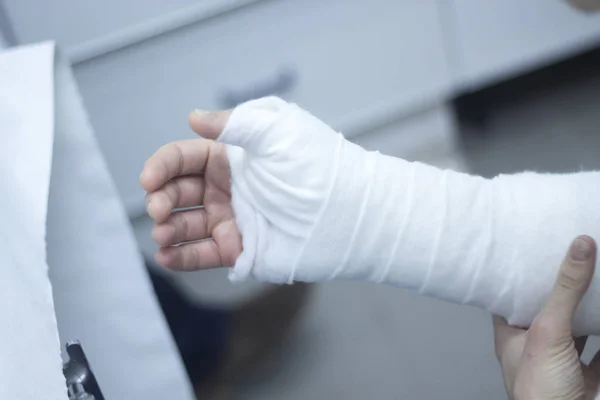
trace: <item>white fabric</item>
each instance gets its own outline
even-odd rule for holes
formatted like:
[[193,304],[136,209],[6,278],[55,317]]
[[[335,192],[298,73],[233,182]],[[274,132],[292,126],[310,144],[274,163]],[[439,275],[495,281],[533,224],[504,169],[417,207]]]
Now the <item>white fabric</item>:
[[[227,144],[232,176],[232,201],[243,239],[244,250],[229,278],[240,281],[250,275],[259,280],[279,283],[297,281],[322,281],[334,279],[359,279],[392,284],[455,303],[475,305],[507,318],[512,325],[528,325],[540,309],[552,286],[559,266],[572,239],[583,233],[600,239],[600,213],[597,208],[600,195],[600,173],[588,172],[569,175],[547,175],[526,173],[489,180],[452,171],[447,171],[363,150],[299,107],[276,98],[265,98],[242,104],[236,108],[219,140]],[[600,334],[600,312],[594,305],[600,304],[600,283],[596,276],[578,311],[574,324],[577,334]]]
[[[95,140],[68,64],[55,54],[54,44],[46,43],[0,53],[0,179],[3,227],[0,231],[0,257],[10,256],[2,262],[0,289],[0,399],[66,399],[65,383],[62,376],[59,346],[69,339],[80,339],[107,399],[158,399],[190,400],[194,398],[188,379],[153,292],[125,213]],[[57,335],[46,265],[46,256],[53,290],[60,342]],[[19,222],[10,225],[12,216]],[[45,226],[48,236],[44,243]]]
[[66,399],[66,387],[62,372],[57,326],[53,308],[52,289],[48,279],[45,248],[47,202],[49,187],[53,125],[53,116],[47,100],[53,98],[52,71],[30,62],[52,57],[53,49],[46,47],[37,49],[35,58],[26,52],[0,53],[0,193],[0,213],[1,217],[0,238],[0,334],[0,399],[44,399],[53,400]]

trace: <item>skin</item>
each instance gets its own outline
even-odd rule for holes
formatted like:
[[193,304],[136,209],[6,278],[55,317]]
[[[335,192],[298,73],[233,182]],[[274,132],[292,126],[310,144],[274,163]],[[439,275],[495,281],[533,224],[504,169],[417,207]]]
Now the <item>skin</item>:
[[[212,268],[232,265],[241,253],[241,236],[236,224],[231,204],[230,179],[226,154],[222,144],[214,142],[225,127],[231,111],[217,111],[213,112],[195,111],[189,115],[189,125],[202,139],[173,142],[164,146],[148,159],[140,176],[140,183],[147,192],[147,211],[156,223],[153,233],[153,238],[161,247],[156,256],[157,263],[167,268],[189,270]],[[600,9],[600,0],[567,0],[571,5],[582,10],[591,11]],[[204,206],[202,209],[173,213],[175,208]],[[172,246],[183,242],[187,243],[176,247]]]
[[[194,270],[233,265],[242,250],[241,235],[237,227],[231,203],[230,173],[224,144],[215,142],[227,123],[231,111],[204,112],[196,111],[189,115],[189,126],[202,138],[166,144],[147,160],[139,180],[147,193],[147,211],[156,222],[152,234],[154,239],[161,247],[155,257],[159,264],[169,269]],[[507,392],[512,400],[556,399],[567,400],[592,400],[600,391],[600,358],[598,354],[588,366],[579,361],[587,338],[573,338],[571,329],[573,316],[593,276],[596,257],[596,243],[590,238],[584,235],[575,241],[562,264],[553,290],[546,304],[529,329],[521,329],[510,326],[501,317],[494,317],[494,326],[496,353],[501,365]],[[204,206],[190,210],[174,212],[176,208]]]
[[[156,223],[152,233],[154,239],[161,247],[155,256],[158,263],[167,269],[192,270],[232,266],[242,250],[241,235],[236,224],[231,202],[229,166],[224,146],[216,141],[227,123],[231,111],[195,111],[189,115],[189,126],[202,138],[170,143],[161,148],[147,160],[140,176],[140,183],[147,193],[147,211]],[[494,317],[495,350],[502,369],[507,392],[512,400],[537,400],[542,399],[581,400],[594,399],[600,389],[600,351],[588,366],[579,361],[587,338],[573,338],[571,330],[573,316],[593,276],[596,256],[596,244],[590,237],[579,237],[588,245],[588,254],[583,261],[574,256],[573,246],[561,266],[554,289],[546,305],[527,330],[509,326],[501,317]],[[600,0],[569,0],[571,5],[585,11],[600,10]],[[174,212],[178,208],[197,207],[191,210]]]
[[[223,145],[214,141],[224,129],[230,115],[230,111],[196,112],[190,114],[189,125],[202,138],[166,144],[147,160],[139,180],[147,193],[147,207],[149,215],[157,222],[152,233],[154,239],[161,247],[155,256],[159,264],[169,269],[194,270],[233,265],[242,250],[241,235],[237,227],[231,203],[230,176],[226,152]],[[494,328],[496,353],[501,365],[507,392],[512,400],[556,399],[567,400],[592,400],[600,391],[600,355],[596,355],[589,365],[583,364],[579,359],[587,338],[573,338],[571,328],[574,314],[592,279],[596,258],[596,245],[593,239],[583,235],[575,241],[560,268],[554,288],[545,306],[527,330],[509,326],[501,317],[494,317]],[[178,208],[204,206],[186,211],[173,212]]]
[[[140,177],[140,183],[147,192],[146,202],[148,214],[156,223],[152,233],[154,239],[161,247],[155,255],[156,261],[162,266],[169,269],[192,270],[232,266],[242,250],[241,236],[236,224],[231,203],[230,178],[229,167],[224,145],[213,141],[220,135],[230,115],[230,111],[205,112],[195,111],[189,115],[189,126],[202,138],[170,143],[162,147],[146,161]],[[176,208],[199,207],[204,207],[185,211],[173,212]]]
[[600,391],[600,352],[598,352],[589,365],[582,363],[580,357],[588,337],[573,338],[571,328],[574,314],[592,279],[596,260],[596,244],[590,237],[582,236],[574,241],[568,254],[561,266],[553,290],[541,312],[537,316],[529,329],[521,329],[510,326],[500,317],[494,317],[495,351],[502,368],[506,390],[511,400],[592,400]]
[[[594,272],[597,251],[595,242],[587,236],[582,236],[583,243],[577,240],[573,244],[559,271],[553,291],[544,308],[534,320],[529,330],[509,326],[505,320],[497,316],[493,317],[496,355],[501,365],[505,386],[510,399],[515,400],[553,399],[568,400],[592,400],[600,393],[600,350],[593,358],[589,365],[582,363],[580,359],[588,337],[573,338],[571,330],[574,313],[590,283]],[[568,0],[571,5],[583,11],[590,12],[600,10],[600,0]],[[574,249],[587,243],[588,252],[584,259],[575,255]]]

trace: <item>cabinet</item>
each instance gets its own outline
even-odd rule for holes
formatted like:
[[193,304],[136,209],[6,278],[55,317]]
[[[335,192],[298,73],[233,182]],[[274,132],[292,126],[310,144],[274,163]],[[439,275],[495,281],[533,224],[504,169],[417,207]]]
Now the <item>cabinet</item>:
[[94,59],[75,65],[75,73],[99,141],[122,196],[131,211],[143,205],[143,194],[138,184],[138,175],[145,160],[158,146],[173,140],[194,137],[187,127],[187,113],[195,108],[214,109],[227,108],[248,98],[274,93],[297,103],[336,128],[350,134],[363,132],[387,117],[438,98],[450,85],[442,44],[436,1],[339,0],[315,1],[278,0],[261,2]]
[[449,33],[453,78],[458,88],[472,89],[481,87],[567,57],[597,44],[600,39],[600,13],[584,13],[570,6],[566,0],[493,0],[489,1],[471,0],[438,0],[445,24]]
[[[11,20],[15,34],[21,43],[27,43],[52,39],[64,48],[76,46],[162,16],[197,4],[198,0],[129,0],[125,1],[115,0],[92,1],[88,0],[53,0],[49,1],[29,0],[3,0],[5,10]],[[203,0],[200,2],[209,4],[224,0]]]

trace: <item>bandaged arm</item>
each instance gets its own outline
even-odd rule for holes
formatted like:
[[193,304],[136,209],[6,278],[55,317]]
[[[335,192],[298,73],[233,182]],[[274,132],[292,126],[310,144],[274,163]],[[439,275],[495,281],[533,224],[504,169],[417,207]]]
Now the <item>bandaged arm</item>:
[[[263,98],[236,107],[219,140],[227,144],[232,178],[232,202],[245,247],[230,275],[231,280],[242,280],[251,275],[258,280],[279,283],[298,281],[315,282],[337,279],[365,280],[399,286],[454,303],[474,305],[506,318],[510,324],[526,326],[530,323],[549,293],[560,263],[571,240],[581,233],[600,239],[600,173],[554,174],[521,173],[488,179],[411,162],[362,149],[299,107],[276,98]],[[600,314],[592,305],[600,303],[600,282],[595,278],[579,309],[574,322],[577,334],[600,333]]]

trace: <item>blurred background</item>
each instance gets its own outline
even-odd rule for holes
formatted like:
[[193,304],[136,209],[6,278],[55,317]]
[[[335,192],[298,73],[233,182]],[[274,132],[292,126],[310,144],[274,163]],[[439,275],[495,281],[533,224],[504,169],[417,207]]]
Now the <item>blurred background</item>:
[[[70,59],[91,121],[145,256],[150,261],[155,250],[138,177],[145,159],[165,142],[194,137],[187,127],[186,114],[194,108],[220,109],[273,93],[294,101],[366,148],[443,167],[487,176],[524,170],[571,171],[600,168],[600,15],[580,13],[561,0],[171,0],[90,1],[74,0],[0,0],[0,48],[51,39],[57,42]],[[149,264],[150,271],[166,278],[188,303],[236,316],[238,323],[228,326],[228,358],[253,346],[258,356],[227,382],[229,399],[398,399],[403,398],[506,399],[494,353],[490,317],[478,310],[446,304],[394,288],[358,283],[339,283],[278,288],[251,282],[237,285],[229,284],[224,270],[168,275]],[[598,348],[599,341],[591,341],[590,352]],[[208,322],[200,328],[210,331]]]

